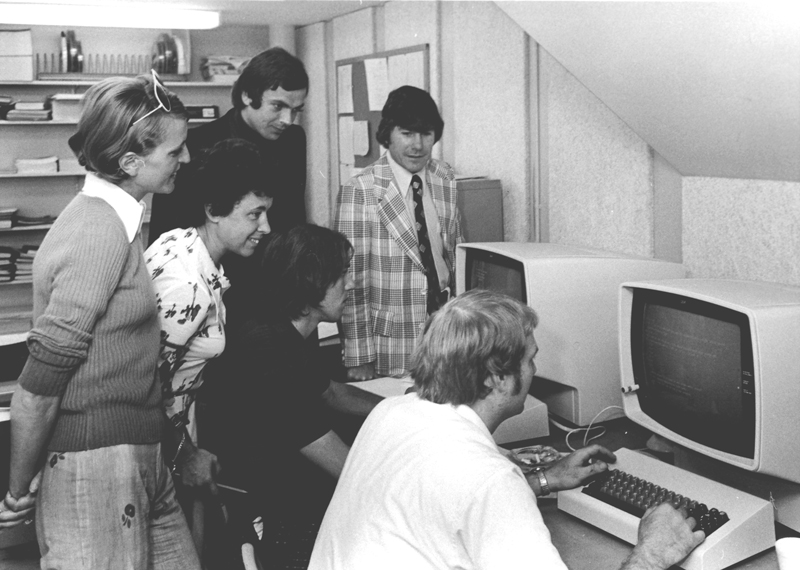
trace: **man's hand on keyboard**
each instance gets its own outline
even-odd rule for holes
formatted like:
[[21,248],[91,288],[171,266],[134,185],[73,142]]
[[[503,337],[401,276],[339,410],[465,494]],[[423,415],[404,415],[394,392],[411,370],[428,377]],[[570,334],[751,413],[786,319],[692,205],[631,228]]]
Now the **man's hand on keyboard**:
[[597,444],[594,444],[578,450],[558,461],[545,470],[545,474],[551,491],[567,490],[575,488],[583,484],[591,477],[607,470],[608,464],[616,461],[615,455],[607,449]]
[[668,503],[663,503],[647,510],[641,521],[638,532],[638,543],[631,555],[623,565],[621,570],[665,570],[681,561],[695,548],[705,540],[705,534],[700,530],[692,532],[695,523],[694,518],[688,517],[685,509],[676,509]]

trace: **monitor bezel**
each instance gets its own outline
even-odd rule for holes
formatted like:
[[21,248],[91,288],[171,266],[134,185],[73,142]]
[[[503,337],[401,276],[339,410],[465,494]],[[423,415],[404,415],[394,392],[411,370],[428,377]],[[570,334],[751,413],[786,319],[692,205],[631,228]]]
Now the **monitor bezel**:
[[[630,331],[631,358],[634,380],[638,387],[637,394],[642,412],[667,429],[684,437],[697,445],[732,455],[743,461],[753,461],[756,453],[756,396],[753,343],[749,317],[744,313],[722,305],[676,293],[637,288],[633,292]],[[738,387],[741,391],[741,417],[738,436],[732,433],[730,426],[726,430],[712,425],[701,426],[701,420],[689,414],[681,418],[655,406],[652,401],[648,402],[648,386],[643,343],[646,311],[650,307],[663,307],[733,325],[739,330],[739,370]]]
[[[756,331],[752,315],[746,308],[728,304],[699,293],[695,294],[684,285],[690,281],[684,279],[645,283],[623,283],[620,288],[620,301],[619,305],[620,319],[619,325],[620,333],[620,367],[623,408],[627,417],[655,434],[686,448],[722,462],[750,471],[759,471],[762,457],[761,440],[762,421],[760,415],[761,411],[757,399],[754,414],[754,452],[752,458],[727,453],[700,443],[684,436],[655,420],[642,410],[637,393],[638,387],[635,382],[632,361],[630,325],[632,315],[634,291],[642,289],[667,292],[707,301],[739,312],[749,320],[750,342],[753,347],[758,346],[753,337]],[[754,386],[758,386],[759,380],[757,375],[754,379]]]

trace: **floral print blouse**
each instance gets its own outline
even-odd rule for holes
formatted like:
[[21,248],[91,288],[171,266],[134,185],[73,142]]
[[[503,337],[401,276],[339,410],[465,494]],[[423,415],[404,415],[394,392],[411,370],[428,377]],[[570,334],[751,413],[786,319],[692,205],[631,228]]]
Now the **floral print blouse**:
[[161,235],[145,252],[145,261],[154,285],[161,326],[161,345],[158,369],[167,415],[177,428],[187,427],[189,435],[196,441],[196,431],[193,406],[197,391],[202,384],[202,371],[207,361],[220,355],[225,347],[225,310],[221,295],[231,286],[221,266],[216,266],[196,229],[174,229]]

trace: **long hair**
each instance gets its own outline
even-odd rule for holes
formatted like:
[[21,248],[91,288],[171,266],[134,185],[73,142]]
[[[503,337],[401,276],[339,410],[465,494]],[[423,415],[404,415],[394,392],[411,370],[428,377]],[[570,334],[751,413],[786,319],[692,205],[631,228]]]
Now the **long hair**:
[[[145,156],[163,141],[166,131],[166,121],[177,120],[188,121],[188,114],[177,96],[167,90],[159,89],[159,97],[163,100],[168,99],[171,108],[169,112],[160,110],[146,117],[145,115],[160,106],[154,92],[155,85],[151,77],[142,75],[135,78],[115,77],[105,79],[89,88],[83,98],[77,131],[69,140],[70,147],[83,167],[108,181],[117,184],[130,176],[120,169],[119,161],[128,151]],[[134,125],[141,116],[145,118]]]
[[476,288],[456,297],[428,319],[417,347],[413,353],[410,370],[420,397],[435,403],[471,404],[485,397],[491,391],[484,383],[491,376],[513,375],[517,381],[517,390],[521,389],[520,373],[529,338],[539,320],[533,309],[506,295]]
[[305,224],[291,228],[286,233],[270,235],[257,263],[257,314],[260,321],[276,318],[294,320],[304,316],[309,308],[319,306],[328,291],[346,272],[353,250],[352,245],[342,233],[311,224]]

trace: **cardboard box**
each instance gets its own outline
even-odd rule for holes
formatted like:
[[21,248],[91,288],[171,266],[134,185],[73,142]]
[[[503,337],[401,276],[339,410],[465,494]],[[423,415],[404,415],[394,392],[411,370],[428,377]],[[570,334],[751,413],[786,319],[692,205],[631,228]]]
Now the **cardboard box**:
[[0,81],[31,81],[34,79],[33,66],[33,55],[21,56],[14,56],[0,55]]
[[0,80],[7,81],[32,81],[34,77],[32,41],[30,29],[22,29],[18,30],[0,30]]

